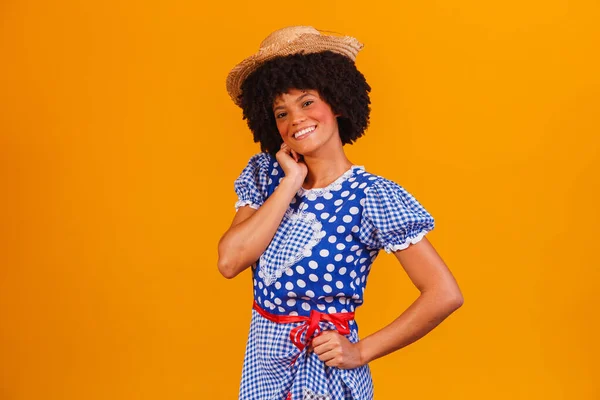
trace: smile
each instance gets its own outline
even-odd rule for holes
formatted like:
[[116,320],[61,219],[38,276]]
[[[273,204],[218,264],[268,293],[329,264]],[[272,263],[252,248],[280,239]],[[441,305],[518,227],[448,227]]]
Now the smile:
[[305,128],[297,132],[293,135],[296,140],[299,140],[305,137],[316,130],[316,126],[311,126],[306,128]]

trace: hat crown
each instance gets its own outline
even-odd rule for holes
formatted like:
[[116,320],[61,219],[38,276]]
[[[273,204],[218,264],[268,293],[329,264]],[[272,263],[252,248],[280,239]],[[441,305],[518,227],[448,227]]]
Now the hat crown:
[[274,31],[261,42],[260,47],[261,50],[277,44],[284,44],[292,42],[300,36],[304,34],[311,34],[320,35],[320,32],[313,27],[309,26],[290,26],[292,27],[287,27]]
[[340,36],[323,34],[312,26],[291,26],[274,31],[261,42],[258,52],[248,57],[233,68],[229,73],[226,80],[227,91],[236,105],[241,106],[241,87],[246,78],[266,62],[277,57],[284,57],[289,55],[317,53],[327,51],[336,53],[347,57],[354,63],[357,54],[364,46],[355,38],[348,36]]

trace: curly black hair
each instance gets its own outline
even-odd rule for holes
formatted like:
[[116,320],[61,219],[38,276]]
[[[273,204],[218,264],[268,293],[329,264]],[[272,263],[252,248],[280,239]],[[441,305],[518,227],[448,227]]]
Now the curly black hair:
[[364,76],[356,67],[353,61],[345,56],[329,51],[319,53],[297,54],[275,58],[267,61],[245,79],[241,87],[240,103],[243,111],[243,116],[254,136],[254,142],[260,142],[261,151],[275,155],[283,142],[277,128],[272,106],[275,98],[291,89],[306,90],[316,90],[324,101],[331,107],[333,112],[341,116],[337,118],[340,137],[343,144],[352,143],[363,135],[369,123],[370,107],[369,93],[371,89]]

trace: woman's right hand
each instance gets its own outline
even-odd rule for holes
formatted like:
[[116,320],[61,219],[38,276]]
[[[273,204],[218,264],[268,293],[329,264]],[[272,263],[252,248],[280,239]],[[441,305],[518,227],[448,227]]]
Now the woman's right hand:
[[282,143],[280,150],[276,154],[277,161],[283,170],[286,178],[288,178],[296,184],[299,190],[302,185],[308,173],[308,168],[304,161],[300,159],[299,155],[285,143]]

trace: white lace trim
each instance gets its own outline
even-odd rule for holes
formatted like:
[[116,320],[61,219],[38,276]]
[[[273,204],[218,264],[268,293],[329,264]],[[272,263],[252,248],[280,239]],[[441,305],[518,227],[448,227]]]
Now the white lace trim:
[[324,234],[322,230],[322,223],[317,219],[315,214],[302,211],[295,212],[291,209],[287,209],[286,216],[291,221],[302,219],[305,223],[309,224],[313,232],[310,240],[304,245],[303,249],[296,254],[290,257],[271,274],[267,273],[266,267],[266,261],[261,257],[259,261],[259,276],[261,275],[266,286],[269,286],[279,279],[286,270],[308,255],[311,249],[319,243]]
[[425,230],[420,233],[414,238],[407,238],[404,243],[400,244],[392,245],[387,244],[389,245],[384,246],[384,249],[388,254],[399,250],[403,250],[407,248],[412,244],[415,244],[419,242],[419,241],[429,232]]
[[334,191],[339,191],[341,188],[341,184],[348,179],[354,174],[354,169],[360,169],[364,170],[364,166],[356,165],[352,165],[350,169],[345,172],[333,182],[325,187],[319,188],[306,189],[301,186],[297,193],[300,196],[305,196],[309,194],[319,197],[324,195],[329,192]]
[[250,200],[240,200],[235,203],[235,207],[236,211],[240,208],[247,205],[254,209],[258,209],[260,206]]

